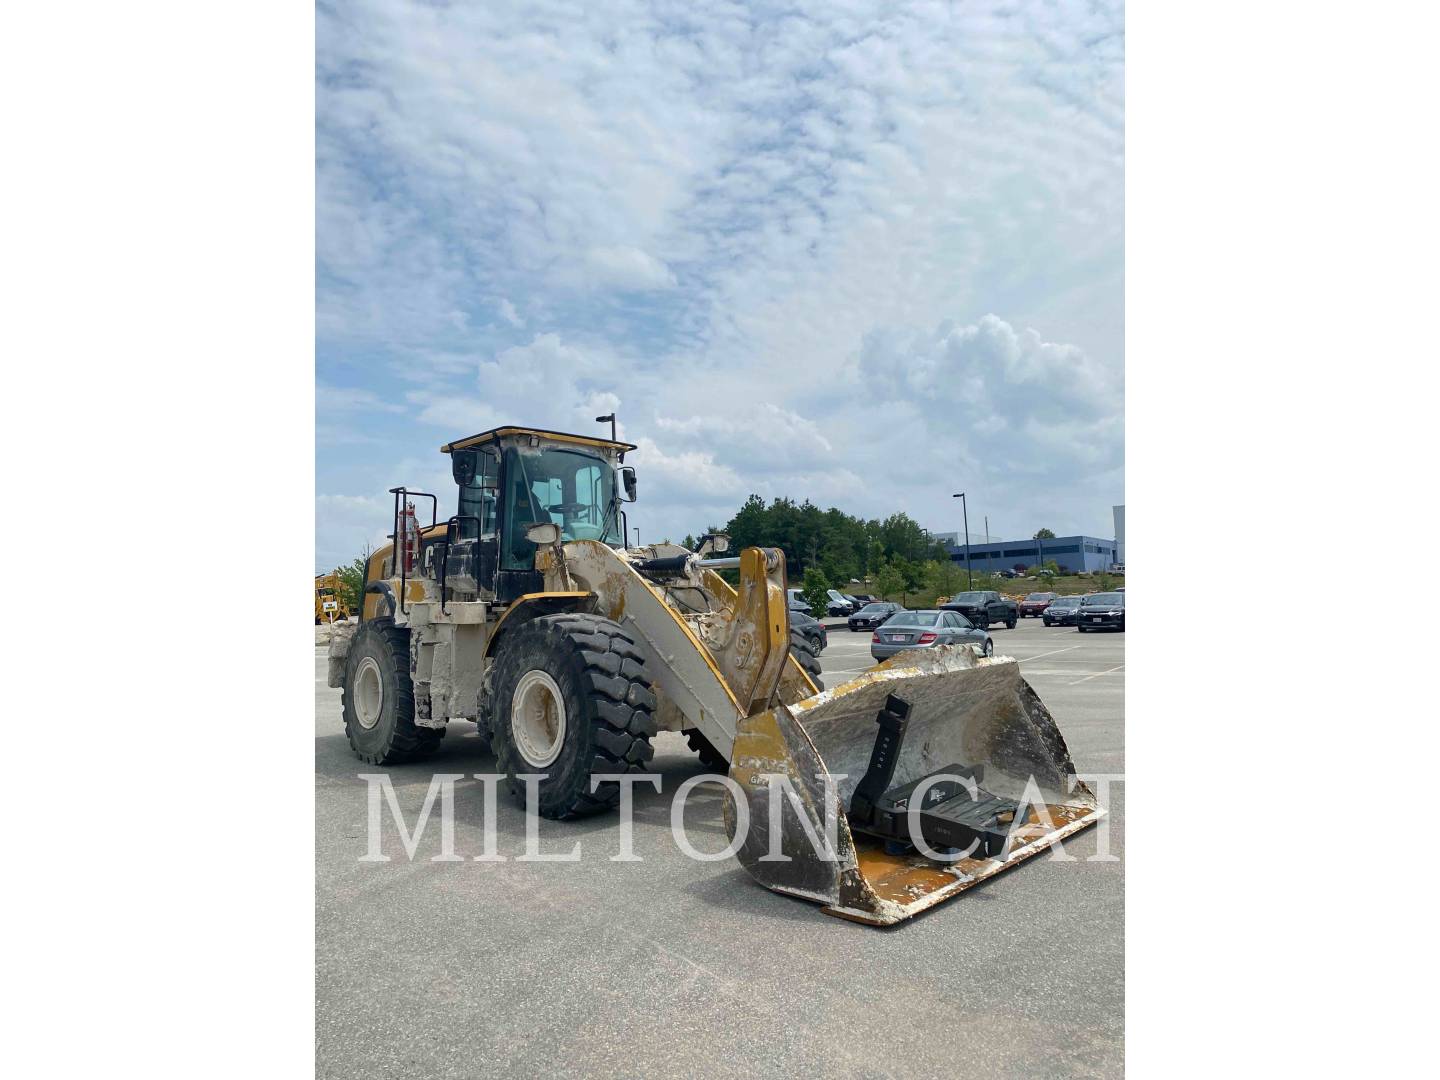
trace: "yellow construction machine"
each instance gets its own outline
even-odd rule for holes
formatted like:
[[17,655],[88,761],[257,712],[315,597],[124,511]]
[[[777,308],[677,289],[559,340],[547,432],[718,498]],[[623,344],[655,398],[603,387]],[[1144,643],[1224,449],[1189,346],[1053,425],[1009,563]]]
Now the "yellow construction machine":
[[317,575],[315,579],[315,624],[321,624],[347,620],[351,614],[341,579],[338,570],[324,575]]
[[[915,649],[827,691],[812,647],[789,625],[784,554],[777,549],[750,548],[730,557],[725,536],[706,536],[696,552],[672,545],[626,548],[625,504],[635,501],[636,475],[623,456],[636,448],[624,442],[522,427],[502,427],[446,444],[457,489],[457,514],[441,521],[435,494],[394,487],[392,542],[369,559],[360,622],[334,636],[328,681],[342,690],[344,729],[357,756],[374,766],[420,759],[436,751],[448,721],[474,721],[489,741],[513,798],[525,805],[525,775],[539,774],[537,813],[560,820],[615,807],[622,774],[644,771],[657,730],[684,732],[704,763],[728,773],[725,821],[737,859],[767,888],[820,903],[828,913],[873,925],[895,924],[1010,867],[1098,820],[1103,811],[1076,773],[1055,721],[1009,658],[985,658],[969,646]],[[737,569],[738,588],[719,574]]]

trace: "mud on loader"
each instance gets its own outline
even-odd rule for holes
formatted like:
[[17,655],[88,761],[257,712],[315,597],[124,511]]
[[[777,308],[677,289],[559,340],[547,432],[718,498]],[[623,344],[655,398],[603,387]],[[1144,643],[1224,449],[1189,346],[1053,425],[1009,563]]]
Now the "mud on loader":
[[[671,544],[628,549],[624,503],[635,501],[635,469],[622,463],[631,443],[528,428],[502,427],[445,445],[458,491],[457,514],[440,522],[436,495],[395,487],[392,542],[368,561],[360,623],[340,629],[330,646],[329,685],[341,688],[345,730],[356,755],[373,765],[419,760],[436,751],[449,721],[473,721],[490,743],[514,799],[524,806],[523,774],[540,774],[537,813],[558,820],[614,808],[619,798],[618,774],[644,771],[658,730],[683,732],[706,766],[729,773],[724,822],[738,860],[769,889],[821,903],[827,913],[878,926],[899,922],[1028,858],[1097,820],[1103,812],[1076,773],[1054,720],[1009,658],[984,658],[968,646],[902,653],[838,687],[823,689],[817,656],[789,623],[784,555],[777,549],[750,548],[727,558],[725,537],[706,537],[697,553]],[[738,588],[719,575],[738,569]]]

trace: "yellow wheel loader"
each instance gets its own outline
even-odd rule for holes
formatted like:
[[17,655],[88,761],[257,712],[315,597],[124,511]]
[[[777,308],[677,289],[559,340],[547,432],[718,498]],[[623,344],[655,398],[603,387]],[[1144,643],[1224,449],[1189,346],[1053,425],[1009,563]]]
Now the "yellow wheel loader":
[[[644,771],[657,730],[683,732],[706,765],[726,773],[726,826],[736,858],[767,888],[820,903],[827,913],[878,926],[899,922],[1002,871],[1099,819],[1102,812],[1076,773],[1054,720],[1008,658],[984,658],[967,645],[902,653],[844,684],[824,690],[814,650],[789,624],[784,555],[777,549],[751,548],[729,557],[724,536],[706,537],[695,552],[671,544],[628,549],[624,504],[635,501],[636,471],[623,463],[629,443],[530,428],[502,427],[446,444],[457,489],[457,514],[440,522],[435,494],[394,487],[392,542],[368,561],[360,623],[339,629],[330,647],[329,684],[341,689],[345,730],[356,755],[373,766],[421,759],[436,751],[449,721],[473,721],[488,739],[514,799],[525,805],[524,775],[540,775],[537,811],[558,820],[611,809],[619,802],[619,775]],[[723,580],[724,569],[738,570],[738,588]]]
[[315,579],[315,624],[349,620],[351,613],[345,598],[343,584],[337,570],[325,575],[317,575]]

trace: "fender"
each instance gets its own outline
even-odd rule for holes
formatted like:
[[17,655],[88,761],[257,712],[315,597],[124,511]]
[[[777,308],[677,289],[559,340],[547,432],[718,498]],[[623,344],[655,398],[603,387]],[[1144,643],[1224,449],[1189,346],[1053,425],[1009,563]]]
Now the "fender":
[[500,617],[489,634],[484,653],[487,659],[493,658],[497,642],[503,631],[541,616],[565,612],[594,613],[597,607],[597,598],[594,593],[586,591],[527,593],[515,600]]

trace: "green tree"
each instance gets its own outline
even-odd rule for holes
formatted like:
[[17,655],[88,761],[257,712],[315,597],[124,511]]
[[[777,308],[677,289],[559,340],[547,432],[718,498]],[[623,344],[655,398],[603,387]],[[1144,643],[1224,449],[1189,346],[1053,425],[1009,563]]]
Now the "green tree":
[[353,614],[360,612],[366,568],[373,550],[367,545],[362,554],[346,566],[338,568],[337,572],[340,577],[344,600]]
[[829,604],[828,590],[832,587],[823,571],[816,567],[811,567],[805,570],[801,592],[802,597],[813,609],[816,617],[823,616]]
[[697,546],[697,542],[693,536],[689,534],[684,537],[683,546],[690,551],[694,551]]
[[1051,530],[1047,528],[1040,528],[1034,535],[1033,539],[1040,540],[1054,539],[1056,534]]
[[879,570],[876,576],[875,587],[882,599],[888,599],[901,593],[905,585],[905,578],[893,565],[885,564]]
[[927,564],[927,589],[933,592],[936,598],[941,596],[952,597],[961,590],[964,580],[963,569],[948,558],[942,561],[933,561]]
[[902,589],[902,604],[908,606],[910,595],[923,589],[926,578],[926,564],[922,562],[902,558],[894,560],[894,567],[899,573],[903,582]]

